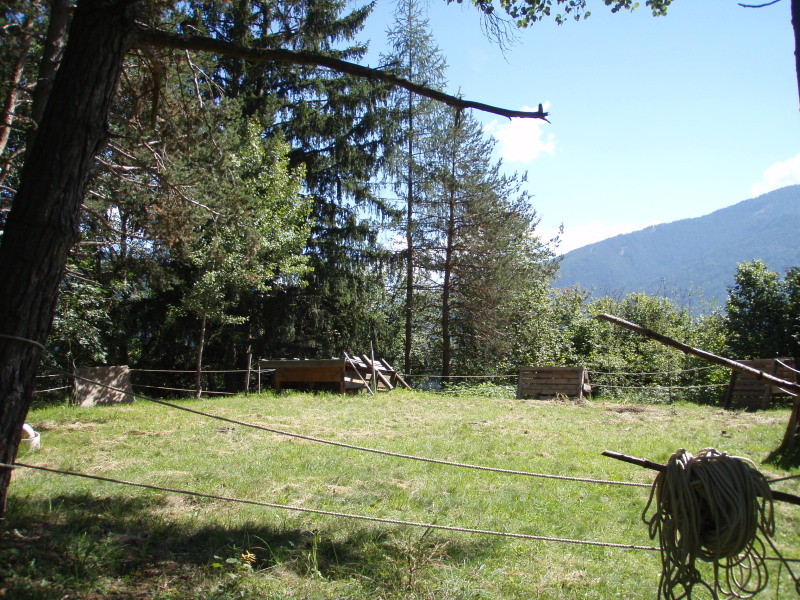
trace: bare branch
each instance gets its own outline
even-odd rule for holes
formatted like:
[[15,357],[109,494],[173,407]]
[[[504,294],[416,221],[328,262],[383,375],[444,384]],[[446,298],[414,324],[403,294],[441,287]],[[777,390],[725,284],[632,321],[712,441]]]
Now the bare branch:
[[545,120],[548,115],[540,104],[537,111],[515,111],[459,98],[412,82],[402,78],[393,73],[310,52],[294,51],[283,49],[251,48],[202,36],[182,36],[162,31],[140,29],[137,35],[137,45],[149,45],[165,48],[210,52],[254,62],[276,62],[308,66],[324,67],[335,71],[375,81],[383,81],[405,89],[421,96],[435,100],[458,109],[466,109],[470,108],[510,118],[533,118]]
[[[106,166],[113,172],[119,169],[124,170],[141,170],[149,174],[160,182],[159,183],[175,193],[179,197],[186,202],[203,209],[216,217],[220,217],[222,213],[188,196],[180,189],[183,186],[170,182],[158,169],[146,164],[138,159],[134,156],[113,144],[109,144],[108,147],[122,156],[138,164],[138,166],[127,166],[115,165],[98,158],[98,162]],[[152,152],[152,148],[145,143],[148,150]]]
[[[82,204],[81,209],[86,212],[97,218],[102,225],[111,232],[124,236],[128,238],[146,241],[152,241],[151,238],[140,236],[126,232],[124,232],[112,226],[108,221],[106,217]],[[89,194],[104,200],[109,200],[97,192],[89,190]],[[79,242],[79,245],[89,245],[89,242]],[[109,242],[101,242],[101,244],[105,245]]]
[[741,3],[737,4],[741,7],[748,8],[761,8],[769,6],[776,4],[782,0],[773,0],[773,1],[757,5],[750,5]]

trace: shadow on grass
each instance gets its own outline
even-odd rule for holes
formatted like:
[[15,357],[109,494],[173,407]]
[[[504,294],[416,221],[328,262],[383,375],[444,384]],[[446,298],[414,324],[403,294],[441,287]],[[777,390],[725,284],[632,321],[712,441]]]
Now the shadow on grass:
[[764,462],[773,465],[782,469],[787,470],[800,466],[800,445],[792,450],[787,450],[781,447],[771,452],[767,457]]
[[285,528],[254,523],[235,528],[197,524],[188,516],[175,521],[159,513],[170,500],[163,497],[94,496],[89,494],[70,494],[46,500],[24,501],[11,496],[0,540],[0,596],[19,599],[94,598],[202,598],[264,597],[256,592],[268,577],[305,578],[362,582],[363,597],[412,597],[428,572],[451,563],[463,564],[492,552],[497,540],[438,538],[433,532],[404,528],[379,528],[361,523],[349,528],[346,536],[319,531]]

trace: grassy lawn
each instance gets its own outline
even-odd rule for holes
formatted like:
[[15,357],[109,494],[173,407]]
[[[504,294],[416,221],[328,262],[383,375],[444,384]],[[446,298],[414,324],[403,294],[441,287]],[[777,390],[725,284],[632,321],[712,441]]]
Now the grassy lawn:
[[[658,552],[526,540],[411,527],[253,506],[134,488],[20,468],[15,471],[0,547],[0,587],[8,598],[153,598],[400,599],[655,598],[660,568]],[[42,435],[43,448],[31,452],[24,443],[18,461],[150,484],[330,511],[426,523],[554,537],[653,546],[640,515],[650,491],[646,488],[600,485],[469,470],[361,452],[273,434],[202,417],[139,400],[130,406],[83,408],[64,406],[34,409],[27,419]],[[580,477],[651,483],[654,473],[601,456],[606,449],[663,462],[681,446],[694,453],[708,446],[753,459],[770,478],[800,473],[761,462],[781,441],[788,418],[788,408],[748,414],[689,404],[662,405],[523,401],[465,396],[454,397],[398,391],[376,397],[290,394],[176,401],[181,405],[264,426],[381,450],[510,469]],[[800,558],[800,507],[777,503],[777,543],[787,557]],[[770,587],[760,598],[795,598],[786,570],[771,562]],[[778,483],[774,488],[800,495],[800,479]]]

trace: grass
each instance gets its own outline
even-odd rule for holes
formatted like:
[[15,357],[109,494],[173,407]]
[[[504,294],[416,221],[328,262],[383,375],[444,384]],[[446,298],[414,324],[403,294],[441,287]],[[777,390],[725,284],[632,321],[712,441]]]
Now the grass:
[[[15,471],[0,548],[0,588],[10,598],[228,599],[233,598],[320,599],[465,599],[655,598],[660,568],[658,553],[449,532],[280,510],[145,490],[19,468]],[[649,490],[506,475],[435,465],[318,444],[209,419],[143,401],[131,405],[87,408],[53,406],[32,410],[27,420],[42,434],[43,448],[33,453],[23,445],[18,461],[150,484],[352,514],[536,535],[652,546],[640,517]],[[748,414],[689,404],[657,405],[595,401],[588,403],[525,401],[464,395],[448,396],[398,391],[376,397],[290,394],[175,401],[184,406],[287,431],[390,451],[524,471],[650,483],[653,473],[599,455],[606,449],[663,462],[681,446],[693,452],[709,446],[753,459],[768,476],[796,475],[800,470],[762,462],[781,441],[789,414],[786,408]],[[777,506],[778,544],[787,556],[800,557],[800,508],[781,504]],[[760,598],[795,597],[786,570],[772,563],[770,587]],[[800,480],[779,483],[775,488],[800,495]]]

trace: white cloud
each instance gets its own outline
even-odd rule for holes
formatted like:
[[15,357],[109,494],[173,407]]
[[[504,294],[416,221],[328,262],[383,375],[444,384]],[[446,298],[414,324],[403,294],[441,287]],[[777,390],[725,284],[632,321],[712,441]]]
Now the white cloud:
[[[622,234],[640,230],[657,223],[635,224],[628,223],[611,225],[597,221],[593,221],[573,226],[565,225],[560,245],[557,250],[558,254],[564,254],[574,249]],[[550,239],[558,232],[549,232],[542,235],[543,239]]]
[[778,162],[767,168],[762,175],[761,180],[754,184],[749,190],[752,197],[756,197],[776,189],[795,184],[800,184],[800,153],[798,155],[785,161]]
[[[529,119],[516,118],[503,121],[496,118],[485,125],[483,129],[498,141],[498,150],[501,157],[505,162],[514,163],[530,163],[545,154],[551,155],[555,153],[556,146],[554,134],[547,134],[544,129],[545,122],[538,119]],[[534,111],[538,109],[524,106],[521,110]],[[544,110],[549,109],[550,103],[545,103]]]

